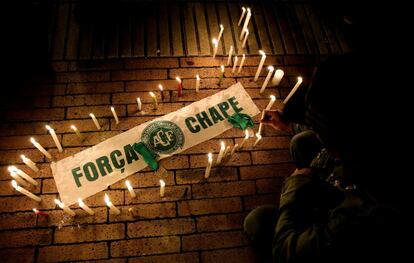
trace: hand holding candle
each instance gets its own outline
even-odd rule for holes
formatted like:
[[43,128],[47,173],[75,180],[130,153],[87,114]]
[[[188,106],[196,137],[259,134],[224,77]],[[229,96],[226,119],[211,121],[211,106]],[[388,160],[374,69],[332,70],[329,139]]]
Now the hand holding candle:
[[76,134],[81,141],[83,141],[83,139],[84,139],[82,135],[75,125],[71,125],[71,128]]
[[160,197],[164,197],[165,193],[165,181],[161,179],[159,182],[160,182]]
[[35,163],[28,158],[24,156],[26,155],[21,155],[21,158],[22,160],[25,164],[26,165],[35,172],[39,172],[39,170]]
[[221,146],[217,159],[216,163],[219,164],[220,164],[223,157],[224,152],[226,148],[224,141],[221,141]]
[[156,96],[153,92],[149,92],[149,93],[152,98],[152,99],[154,110],[157,110],[158,108],[158,104]]
[[255,76],[254,81],[257,81],[260,75],[260,73],[261,71],[266,58],[266,54],[263,52],[265,51],[259,50],[259,52],[261,55],[262,56],[260,62]]
[[165,98],[164,96],[163,87],[160,83],[158,86],[160,91],[161,99],[163,102]]
[[109,209],[110,209],[110,213],[117,215],[119,215],[121,212],[118,208],[114,206],[110,200],[108,195],[105,192],[105,202]]
[[198,74],[196,76],[196,92],[199,92],[200,82],[200,78]]
[[127,180],[126,179],[125,184],[132,198],[135,198],[136,196],[136,194],[129,180]]
[[87,206],[80,197],[79,199],[78,197],[78,201],[79,207],[80,207],[90,215],[94,215],[94,211]]
[[239,68],[237,72],[238,73],[240,73],[243,67],[246,56],[245,58],[245,54],[242,54],[242,59],[241,59]]
[[283,102],[285,105],[288,101],[296,91],[299,87],[303,80],[302,77],[298,77],[297,80],[297,81],[294,87],[288,95]]
[[119,119],[116,112],[114,107],[111,107],[111,111],[113,115],[116,122],[116,125],[120,124],[119,123]]
[[41,152],[49,159],[52,159],[52,156],[37,142],[33,137],[31,138],[30,139],[31,143]]
[[60,208],[64,210],[64,212],[68,214],[73,217],[77,216],[76,215],[76,213],[68,207],[64,205],[65,204],[57,199],[54,199],[54,201]]
[[272,74],[274,70],[274,67],[273,66],[269,66],[268,69],[268,73],[266,78],[265,81],[264,81],[260,91],[260,93],[263,93],[267,86]]
[[63,149],[57,136],[54,130],[55,129],[53,129],[48,125],[45,126],[46,128],[50,133],[53,139],[55,144],[59,151],[59,152],[63,152]]
[[206,168],[204,177],[207,178],[210,176],[210,173],[212,165],[213,160],[212,153],[208,153],[208,163]]
[[182,79],[181,81],[180,77],[176,77],[176,78],[178,85],[178,97],[181,97],[182,95]]
[[282,79],[284,75],[284,71],[280,69],[277,69],[272,80],[272,85],[277,86],[281,83],[280,82]]
[[214,59],[216,55],[218,50],[218,43],[217,39],[213,38],[212,40],[213,48],[213,57]]
[[91,113],[89,114],[93,121],[97,129],[97,130],[101,130],[101,127],[98,121],[93,113]]
[[19,186],[15,180],[12,180],[12,186],[19,192],[23,194],[37,202],[41,202],[41,198],[33,194],[27,190]]

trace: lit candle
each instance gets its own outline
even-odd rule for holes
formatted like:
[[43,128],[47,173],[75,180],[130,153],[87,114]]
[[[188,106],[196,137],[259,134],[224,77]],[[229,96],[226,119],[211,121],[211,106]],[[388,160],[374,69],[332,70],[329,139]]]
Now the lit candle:
[[212,153],[208,153],[208,163],[206,168],[204,177],[207,178],[210,176],[210,173],[212,165],[213,160]]
[[200,78],[198,74],[196,76],[196,92],[199,92],[200,82]]
[[90,215],[94,215],[94,211],[85,204],[81,198],[78,198],[78,203],[80,207]]
[[37,202],[41,202],[41,198],[33,194],[27,190],[19,186],[15,180],[12,180],[12,186],[19,192],[23,194]]
[[245,132],[245,136],[239,147],[240,148],[242,148],[246,141],[249,139],[250,135],[248,129],[246,129]]
[[239,40],[242,40],[244,32],[246,32],[249,22],[249,21],[251,17],[251,12],[250,8],[247,8],[247,15],[245,20],[244,23],[240,36]]
[[50,133],[53,139],[55,144],[59,151],[59,152],[63,152],[63,149],[57,136],[54,130],[55,129],[53,129],[48,125],[45,126],[46,128]]
[[270,110],[274,103],[276,99],[277,98],[273,95],[270,95],[270,100],[268,104],[265,109],[266,110]]
[[224,65],[222,65],[220,66],[219,75],[219,84],[220,86],[223,79],[225,69]]
[[30,139],[31,143],[41,152],[44,154],[47,158],[52,159],[52,156],[41,146],[43,145],[40,145],[33,137],[31,138]]
[[233,46],[230,46],[230,48],[228,56],[227,65],[230,65],[233,51]]
[[224,27],[221,23],[220,25],[220,29],[219,34],[217,38],[217,42],[219,43],[222,36],[224,29]]
[[254,148],[262,138],[261,134],[257,133],[256,132],[256,136],[257,138],[254,144],[253,145]]
[[232,71],[232,73],[236,73],[235,72],[237,66],[238,60],[238,56],[236,55],[234,59]]
[[158,104],[157,99],[154,93],[153,92],[149,92],[149,93],[152,98],[152,99],[154,110],[158,109]]
[[43,216],[48,217],[48,214],[44,212],[37,210],[39,209],[33,208],[33,210],[36,215],[40,215]]
[[25,164],[26,165],[31,169],[36,172],[39,172],[39,170],[35,163],[24,155],[22,155],[20,156],[22,160]]
[[75,125],[72,125],[70,126],[71,128],[76,134],[80,140],[83,140],[84,139],[82,135]]
[[116,112],[114,107],[111,107],[111,111],[115,119],[116,123],[116,125],[119,124],[119,119]]
[[230,146],[228,145],[225,150],[223,154],[223,159],[227,158],[227,156],[230,152]]
[[302,77],[298,77],[297,80],[297,81],[294,87],[285,99],[283,103],[286,104],[287,102],[296,91],[299,87],[303,80]]
[[141,99],[138,97],[136,98],[138,107],[138,111],[142,111],[142,106]]
[[246,29],[245,36],[242,43],[242,48],[245,48],[247,41],[249,33],[249,31],[250,30]]
[[236,143],[232,149],[231,154],[230,152],[230,157],[234,155],[235,151],[237,150],[239,145],[237,144]]
[[109,197],[105,192],[105,202],[109,209],[110,209],[110,213],[117,215],[119,215],[121,212],[118,208],[114,206],[112,202],[110,201]]
[[33,185],[37,186],[38,184],[38,182],[36,181],[31,177],[27,174],[21,170],[14,166],[9,166],[8,168],[9,172],[13,172],[17,174],[28,182],[32,184]]
[[274,76],[272,80],[272,85],[277,86],[281,83],[280,82],[284,75],[284,71],[280,69],[277,69],[275,72]]
[[126,179],[125,184],[132,198],[135,198],[136,196],[136,194],[129,180],[127,180]]
[[221,146],[217,159],[216,163],[219,164],[220,164],[221,161],[223,157],[224,152],[226,148],[224,141],[221,141]]
[[163,102],[165,98],[164,96],[163,87],[160,83],[158,86],[160,91],[161,99]]
[[68,214],[73,217],[77,216],[76,215],[76,213],[68,207],[64,205],[64,203],[57,199],[54,199],[55,204],[57,204],[60,208],[64,210],[64,212]]
[[[261,121],[259,125],[258,132],[257,131],[256,136],[257,134],[261,135],[263,124]],[[261,118],[262,119],[263,119],[265,112],[266,111],[262,111]]]
[[164,197],[165,193],[165,181],[161,179],[159,182],[160,182],[160,197]]
[[212,40],[213,46],[213,57],[214,59],[216,55],[218,50],[218,43],[217,39],[213,38]]
[[98,121],[93,113],[91,113],[89,114],[93,121],[95,125],[98,130],[101,130],[101,127]]
[[259,50],[259,52],[262,56],[260,62],[255,76],[254,81],[257,81],[259,77],[261,71],[266,58],[266,54],[261,50]]
[[176,77],[176,78],[178,85],[178,97],[181,97],[182,95],[182,79],[181,81],[180,77]]
[[30,187],[30,184],[29,184],[18,175],[17,174],[16,172],[10,169],[9,170],[10,175],[18,184],[23,185],[26,187]]
[[246,12],[246,8],[244,7],[242,7],[242,13],[238,22],[238,25],[239,27],[244,17]]
[[274,67],[273,66],[269,66],[268,69],[268,73],[266,78],[265,81],[264,81],[260,91],[260,93],[263,93],[267,86],[272,74],[274,70]]
[[240,73],[243,67],[246,56],[245,58],[245,54],[242,54],[242,58],[240,62],[239,68],[237,72],[238,73]]

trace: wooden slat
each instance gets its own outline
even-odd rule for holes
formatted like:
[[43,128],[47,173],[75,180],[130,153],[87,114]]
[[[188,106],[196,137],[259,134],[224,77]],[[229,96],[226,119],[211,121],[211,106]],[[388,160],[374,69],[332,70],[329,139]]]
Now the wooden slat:
[[109,23],[107,33],[105,39],[105,53],[107,58],[117,58],[119,55],[119,30],[118,32],[119,26],[118,27],[119,21],[119,9],[115,9],[117,10],[113,10],[113,14],[112,17],[107,18],[113,22]]
[[53,49],[54,35],[55,35],[56,27],[57,11],[58,5],[56,4],[52,4],[50,8],[51,12],[50,16],[48,18],[48,55],[49,53],[52,58]]
[[67,23],[69,12],[69,5],[66,3],[60,3],[57,12],[58,12],[58,16],[54,37],[54,41],[52,57],[55,60],[59,60],[63,59],[64,55],[65,43],[66,39]]
[[131,16],[130,12],[129,5],[123,5],[121,9],[119,27],[120,25],[119,32],[120,32],[119,39],[119,53],[120,57],[131,57],[132,51],[132,43],[131,36],[132,38],[131,25]]
[[220,24],[224,25],[224,30],[222,38],[223,38],[224,42],[225,53],[227,56],[228,52],[229,54],[230,46],[234,46],[232,47],[235,48],[236,44],[233,40],[233,36],[231,31],[231,27],[226,5],[225,3],[218,3],[219,16]]
[[283,6],[278,3],[273,6],[273,10],[280,29],[282,39],[284,47],[286,54],[296,54],[296,45],[295,45],[293,37],[291,33],[291,29]]
[[285,54],[285,51],[283,46],[282,39],[280,32],[278,20],[275,16],[273,12],[273,5],[269,3],[264,6],[262,6],[262,9],[264,16],[266,28],[268,28],[268,31],[272,45],[274,54],[279,55]]
[[[219,30],[219,25],[216,12],[215,3],[214,3],[211,2],[206,4],[208,16],[208,23],[210,31],[211,37],[212,38],[217,38],[220,28]],[[223,46],[222,41],[219,45],[217,53],[217,55],[222,55],[223,53]],[[212,46],[211,39],[210,38],[209,42],[212,48]]]
[[336,36],[339,42],[340,47],[341,47],[343,53],[347,53],[351,51],[351,49],[347,43],[347,42],[344,36],[339,30],[335,30]]
[[196,17],[195,15],[196,20],[199,45],[200,55],[209,55],[210,53],[210,43],[209,45],[210,40],[207,29],[206,19],[205,12],[204,4],[200,3],[195,3],[194,5]]
[[158,6],[159,12],[159,26],[158,28],[159,32],[160,55],[163,56],[169,56],[171,55],[170,48],[170,35],[169,28],[168,15],[167,6],[163,4],[162,4]]
[[76,18],[74,12],[79,4],[73,3],[71,5],[69,21],[68,30],[68,36],[66,44],[66,51],[65,58],[69,60],[74,60],[78,58],[78,52],[79,30],[79,23]]
[[157,29],[156,20],[157,16],[156,11],[154,5],[146,4],[144,8],[144,10],[146,10],[145,20],[146,40],[146,56],[156,56],[158,55],[157,50],[158,50],[157,41]]
[[144,55],[144,47],[145,43],[144,36],[144,13],[142,7],[141,9],[139,5],[134,5],[132,9],[133,10],[132,23],[131,27],[132,33],[132,42],[133,40],[132,46],[133,56],[138,57],[143,57]]
[[330,45],[331,51],[334,54],[338,54],[342,53],[342,51],[339,45],[338,41],[336,37],[335,32],[330,25],[328,25],[324,19],[316,9],[311,6],[310,7],[312,10],[316,15],[316,16],[321,18],[321,25],[326,34],[328,40]]
[[93,31],[93,38],[92,57],[94,59],[103,59],[105,55],[105,46],[104,29],[102,25],[101,26],[100,24],[98,29],[96,25]]
[[267,53],[268,54],[273,52],[266,29],[268,25],[265,23],[263,14],[261,11],[261,7],[259,3],[258,4],[253,7],[255,8],[252,8],[252,18],[253,16],[255,23],[256,21],[257,34],[260,40],[260,49]]
[[320,52],[317,47],[314,35],[310,26],[303,8],[303,4],[295,4],[294,7],[298,20],[303,32],[306,45],[307,45],[309,53],[312,54],[319,54]]
[[296,46],[296,54],[306,54],[308,53],[302,31],[298,21],[297,20],[296,15],[293,9],[293,5],[289,4],[283,4],[283,9],[279,12],[286,14],[286,16],[289,26],[291,32]]
[[181,10],[186,10],[180,14],[184,17],[185,33],[185,39],[187,52],[186,54],[191,56],[198,55],[197,39],[196,36],[194,20],[193,9],[193,4],[191,3],[186,3],[183,9]]
[[325,33],[321,27],[320,22],[315,15],[308,4],[304,4],[303,6],[311,26],[313,30],[316,41],[317,44],[320,52],[320,54],[330,54],[331,52],[326,34]]
[[240,55],[246,52],[242,49],[242,41],[239,41],[239,36],[237,35],[238,29],[238,22],[240,17],[240,13],[237,11],[241,8],[239,4],[231,3],[227,4],[230,16],[231,17],[229,17],[232,28],[231,35],[232,33],[233,40],[236,44],[235,45],[235,53],[239,55]]
[[179,7],[177,4],[173,3],[174,4],[169,4],[170,17],[172,34],[173,54],[175,56],[182,56],[184,53],[181,28],[180,15]]
[[92,38],[93,26],[91,21],[87,21],[83,23],[81,23],[80,32],[79,54],[79,59],[90,59],[92,55]]

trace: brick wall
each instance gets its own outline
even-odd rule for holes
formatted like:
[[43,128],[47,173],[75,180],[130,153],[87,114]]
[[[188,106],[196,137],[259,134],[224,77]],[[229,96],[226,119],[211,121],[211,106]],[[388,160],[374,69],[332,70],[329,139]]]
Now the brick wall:
[[[130,180],[137,193],[137,198],[131,199],[122,181],[110,186],[108,191],[112,201],[123,212],[118,216],[109,214],[103,199],[103,192],[84,200],[95,212],[95,216],[89,216],[75,205],[78,216],[72,219],[56,208],[53,199],[58,195],[48,160],[28,142],[32,135],[58,160],[87,148],[135,126],[170,112],[215,93],[237,82],[241,82],[260,109],[268,104],[270,94],[275,94],[279,101],[285,97],[295,83],[297,75],[302,75],[306,84],[317,58],[292,56],[276,57],[267,57],[265,65],[276,65],[286,72],[280,88],[268,88],[262,96],[258,93],[267,71],[263,69],[261,78],[255,83],[253,79],[260,57],[247,57],[245,67],[240,74],[231,74],[231,68],[227,67],[222,85],[218,85],[218,65],[225,64],[226,58],[171,58],[129,59],[91,63],[61,61],[53,63],[54,77],[42,82],[28,85],[15,96],[5,97],[1,111],[0,146],[0,253],[3,262],[37,262],[98,260],[104,262],[253,262],[254,256],[242,229],[243,219],[250,210],[259,205],[271,203],[276,204],[282,181],[293,169],[288,152],[290,135],[264,127],[262,142],[256,147],[252,147],[254,139],[249,140],[243,149],[235,155],[233,159],[219,167],[214,167],[208,181],[203,180],[207,151],[219,152],[219,139],[224,139],[229,146],[241,142],[243,135],[242,131],[233,129],[162,162],[168,173],[165,199],[160,198],[157,178],[148,169],[130,176]],[[39,186],[30,189],[44,200],[39,205],[14,190],[11,186],[7,166],[12,164],[25,171],[38,181]],[[157,111],[153,111],[148,91],[155,91],[159,82],[164,85],[166,97],[163,103],[156,91],[161,106]],[[64,149],[63,153],[58,152],[45,127],[48,123],[55,129]],[[37,163],[42,170],[38,173],[34,173],[21,163],[20,154],[24,154]],[[103,131],[97,132],[88,112],[93,112],[103,126]],[[85,141],[80,142],[70,128],[71,123],[87,136]],[[176,74],[183,79],[183,96],[178,98],[176,88]],[[143,116],[137,115],[136,96],[141,96],[143,108],[148,114]],[[121,122],[116,126],[110,110],[111,105],[115,107]],[[194,91],[196,73],[202,78],[199,94]],[[50,217],[37,216],[32,212],[33,206],[48,213]]]

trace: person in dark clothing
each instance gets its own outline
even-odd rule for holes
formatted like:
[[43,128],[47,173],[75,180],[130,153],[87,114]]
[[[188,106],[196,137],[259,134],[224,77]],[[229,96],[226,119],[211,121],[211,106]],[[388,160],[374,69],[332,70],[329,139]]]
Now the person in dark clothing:
[[256,208],[246,218],[244,224],[245,232],[264,261],[283,262],[374,262],[378,260],[382,262],[401,262],[405,251],[402,235],[406,230],[406,218],[403,214],[402,195],[400,175],[394,168],[399,165],[388,154],[393,152],[392,141],[379,130],[386,114],[380,111],[383,102],[376,96],[382,84],[380,80],[367,79],[367,71],[378,69],[369,56],[356,53],[337,57],[328,60],[317,67],[308,86],[300,88],[284,106],[283,110],[266,111],[261,122],[280,130],[291,130],[293,123],[305,124],[312,129],[297,133],[291,140],[290,152],[297,169],[284,182],[278,207],[269,205]]

